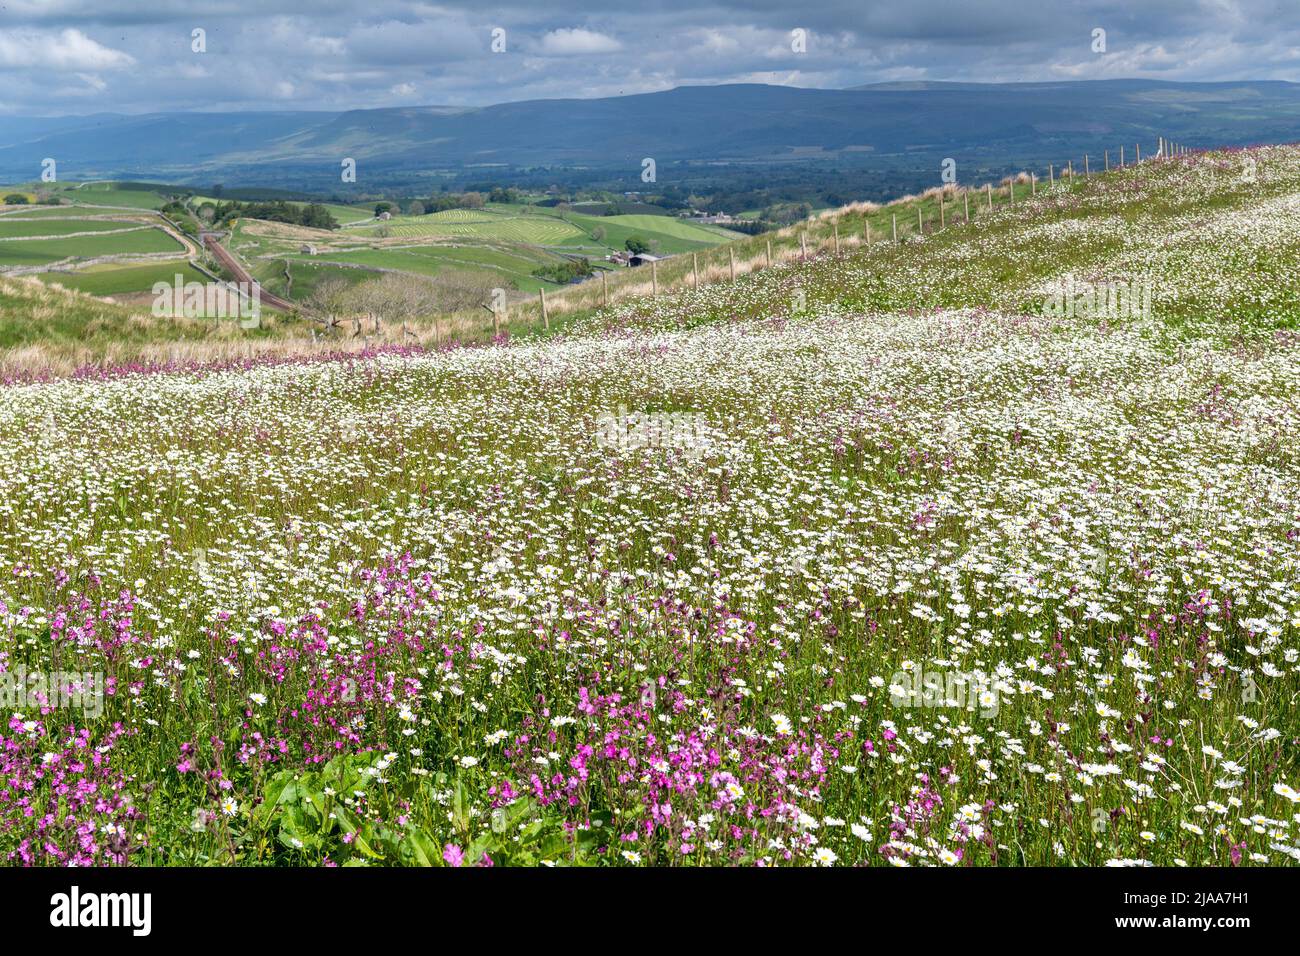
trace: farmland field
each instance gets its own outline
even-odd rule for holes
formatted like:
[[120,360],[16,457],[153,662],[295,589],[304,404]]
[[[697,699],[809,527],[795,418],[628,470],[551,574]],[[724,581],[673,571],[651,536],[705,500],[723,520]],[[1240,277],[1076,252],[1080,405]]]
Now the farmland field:
[[[238,219],[227,247],[254,266],[271,288],[284,293],[271,261],[309,262],[361,266],[375,271],[401,271],[438,280],[449,270],[471,274],[493,287],[507,287],[516,298],[534,294],[540,289],[556,289],[564,283],[532,274],[540,268],[560,266],[577,257],[600,259],[613,250],[621,250],[633,235],[645,240],[654,252],[665,255],[708,250],[735,239],[739,235],[715,227],[685,222],[666,215],[592,216],[521,203],[493,203],[479,209],[451,209],[419,216],[395,216],[387,220],[353,219],[338,230],[324,230],[251,219]],[[295,283],[292,296],[298,298],[317,283]],[[353,283],[363,278],[338,268],[333,273]],[[311,275],[318,279],[323,273],[319,264]]]
[[449,210],[417,217],[397,217],[385,224],[390,235],[401,237],[438,236],[483,238],[541,245],[553,245],[584,235],[581,230],[557,218],[544,216],[520,217],[506,215],[481,213],[471,210]]
[[184,251],[179,243],[161,230],[146,226],[140,226],[133,229],[109,232],[101,236],[49,239],[19,240],[0,240],[0,267],[35,265],[55,262],[71,257],[83,259],[113,255],[174,252],[178,254]]
[[10,799],[0,802],[0,854],[25,864],[804,866],[1292,865],[1300,860],[1300,402],[1300,299],[1290,278],[1300,264],[1300,149],[1273,147],[1155,162],[1050,190],[962,226],[585,314],[558,331],[493,344],[146,374],[123,371],[6,387],[0,410],[0,614],[7,668],[64,674],[77,708],[16,707],[2,736]]
[[[667,216],[631,215],[599,217],[571,216],[572,220],[590,235],[592,230],[599,229],[604,233],[602,244],[621,249],[629,237],[637,236],[651,242],[653,248],[658,254],[667,255],[706,249],[737,237],[735,233],[728,233],[715,227],[685,222]],[[584,238],[579,244],[591,243],[591,238]]]
[[72,202],[89,205],[130,207],[142,209],[159,209],[166,201],[156,189],[136,188],[124,188],[124,184],[116,182],[85,182],[83,183],[60,183],[52,189],[55,194]]
[[96,296],[113,296],[125,294],[148,292],[156,282],[174,283],[177,274],[182,275],[182,282],[207,282],[207,277],[192,268],[184,259],[143,265],[133,264],[122,265],[114,264],[97,265],[71,272],[49,272],[38,274],[41,280]]
[[[596,216],[517,204],[494,204],[482,209],[453,209],[421,216],[397,216],[386,222],[356,227],[348,231],[362,234],[382,230],[395,237],[470,237],[545,246],[586,246],[592,249],[621,249],[628,236],[639,235],[658,243],[665,254],[705,248],[736,238],[737,234],[712,226],[686,222],[667,215]],[[592,236],[596,228],[605,233],[600,240]]]
[[422,275],[433,276],[448,268],[468,268],[489,272],[515,282],[520,289],[534,289],[540,285],[551,285],[539,281],[531,275],[532,269],[556,261],[554,257],[539,255],[524,248],[431,244],[406,247],[396,246],[332,253],[328,251],[311,259],[318,261],[351,263],[382,269],[390,269]]
[[697,223],[681,220],[676,218],[652,215],[619,215],[603,218],[605,222],[627,228],[644,230],[654,233],[660,233],[678,238],[696,242],[708,242],[736,238],[739,234],[711,224]]
[[75,233],[90,232],[107,232],[138,228],[141,223],[97,218],[76,218],[58,219],[40,218],[28,220],[11,216],[0,217],[0,239],[57,236]]

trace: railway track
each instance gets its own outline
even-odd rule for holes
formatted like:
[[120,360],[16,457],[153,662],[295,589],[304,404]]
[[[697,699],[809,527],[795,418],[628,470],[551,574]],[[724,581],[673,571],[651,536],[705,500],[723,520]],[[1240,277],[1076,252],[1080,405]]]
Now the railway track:
[[260,284],[250,275],[241,262],[220,243],[218,235],[211,233],[205,233],[201,237],[204,245],[212,254],[238,282],[248,283],[250,288],[254,287],[258,288],[261,302],[274,308],[289,312],[302,312],[301,305],[285,299],[261,289]]

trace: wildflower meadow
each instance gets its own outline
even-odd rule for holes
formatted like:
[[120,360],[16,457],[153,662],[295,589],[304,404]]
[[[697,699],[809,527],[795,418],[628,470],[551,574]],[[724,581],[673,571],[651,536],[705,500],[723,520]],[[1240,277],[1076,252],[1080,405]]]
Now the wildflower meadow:
[[1300,858],[1300,328],[1300,148],[1181,155],[1046,186],[984,217],[902,242],[848,247],[708,286],[625,302],[487,345],[406,348],[203,367],[122,368],[3,387],[0,416],[0,858],[11,865],[908,866],[1294,865]]

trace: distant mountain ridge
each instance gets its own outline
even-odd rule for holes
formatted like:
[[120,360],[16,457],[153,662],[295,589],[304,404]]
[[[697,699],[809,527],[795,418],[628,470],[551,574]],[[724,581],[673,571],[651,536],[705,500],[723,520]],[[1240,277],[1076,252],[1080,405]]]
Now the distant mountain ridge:
[[226,175],[251,185],[274,171],[297,170],[338,181],[339,163],[349,157],[373,171],[482,165],[600,167],[638,166],[646,156],[659,162],[781,162],[823,158],[861,162],[867,157],[920,153],[958,156],[1071,155],[1169,135],[1193,147],[1300,141],[1300,84],[1271,81],[1185,84],[1141,79],[998,84],[927,82],[886,83],[839,90],[744,84],[693,87],[607,98],[533,100],[470,108],[433,106],[335,111],[169,113],[46,118],[0,117],[0,179],[35,180],[45,157],[57,159],[60,178],[144,178],[203,183]]

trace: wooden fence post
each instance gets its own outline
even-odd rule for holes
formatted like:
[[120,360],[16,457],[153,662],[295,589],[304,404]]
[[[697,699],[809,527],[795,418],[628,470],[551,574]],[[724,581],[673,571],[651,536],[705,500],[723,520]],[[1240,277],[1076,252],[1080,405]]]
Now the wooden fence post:
[[769,238],[766,242],[766,263],[769,268],[772,264],[772,248],[771,239]]
[[549,316],[544,288],[539,288],[540,306],[545,328],[549,330]]
[[1084,159],[1085,171],[1085,179],[1091,178],[1090,177],[1089,163],[1088,154],[1085,153]]
[[965,222],[969,223],[970,219],[969,200],[969,190],[963,190],[964,210],[964,214]]
[[1135,149],[1136,163],[1140,164],[1141,160],[1140,142],[1135,145]]
[[864,238],[868,249],[872,248],[873,240],[872,233],[869,221],[864,214]]
[[730,279],[734,281],[736,277],[736,267],[734,246],[728,244],[729,254]]
[[986,183],[986,197],[988,210],[991,212],[993,208],[992,194],[991,183]]
[[698,289],[699,285],[698,258],[698,253],[692,253],[692,263],[693,289]]
[[1031,181],[1031,197],[1036,195],[1036,175],[1032,172],[1030,173]]
[[924,234],[923,222],[922,215],[922,210],[919,202],[917,207],[918,217],[918,233]]
[[897,219],[897,215],[896,213],[892,215],[893,245],[898,246]]
[[657,269],[657,260],[652,260],[651,263],[652,285],[652,297],[657,296],[658,292]]
[[1119,164],[1121,168],[1125,165],[1125,148],[1122,144],[1120,148]]
[[603,269],[601,273],[602,285],[602,307],[608,307],[608,272]]
[[1109,172],[1109,152],[1107,148],[1104,153],[1104,171]]
[[838,221],[832,223],[833,227],[834,253],[838,255],[840,252],[840,245],[838,229]]
[[945,218],[943,194],[942,191],[939,195],[939,205],[940,227],[941,230],[945,228]]
[[807,249],[807,234],[806,230],[800,233],[801,251],[802,258],[805,262],[808,258]]

